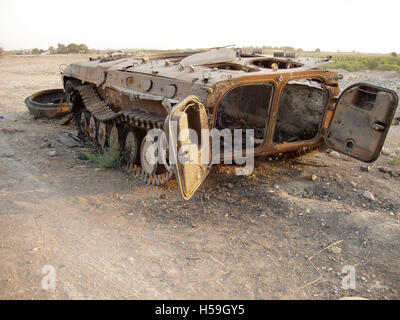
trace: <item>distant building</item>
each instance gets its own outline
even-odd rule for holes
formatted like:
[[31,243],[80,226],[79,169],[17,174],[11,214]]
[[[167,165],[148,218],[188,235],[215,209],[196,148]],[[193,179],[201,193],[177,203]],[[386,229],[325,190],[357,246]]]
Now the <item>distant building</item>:
[[15,50],[15,54],[18,55],[30,55],[32,54],[32,50],[28,49],[24,49],[20,50]]

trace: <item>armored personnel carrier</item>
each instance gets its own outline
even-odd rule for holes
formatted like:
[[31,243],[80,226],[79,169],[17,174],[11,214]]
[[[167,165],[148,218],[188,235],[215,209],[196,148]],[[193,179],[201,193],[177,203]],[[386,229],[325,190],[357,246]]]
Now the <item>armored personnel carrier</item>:
[[[176,175],[184,199],[190,199],[209,172],[216,159],[226,163],[239,156],[244,157],[288,153],[298,150],[308,151],[327,147],[365,162],[375,161],[380,153],[398,104],[398,97],[394,91],[364,83],[354,84],[341,92],[338,85],[339,74],[322,68],[330,59],[308,58],[282,54],[269,56],[260,54],[242,54],[239,50],[226,48],[194,52],[167,52],[135,57],[117,55],[71,64],[63,71],[62,78],[66,95],[72,106],[73,117],[80,134],[95,142],[101,147],[117,143],[123,152],[125,164],[134,175],[151,184],[162,185]],[[220,148],[215,148],[216,142],[202,133],[213,130],[220,132],[252,132],[251,143],[245,138],[240,143],[243,148],[232,147],[233,142],[225,136]],[[164,161],[150,161],[159,151],[154,146],[155,139],[148,139],[148,133],[156,129],[167,134]],[[201,158],[206,161],[193,161]]]

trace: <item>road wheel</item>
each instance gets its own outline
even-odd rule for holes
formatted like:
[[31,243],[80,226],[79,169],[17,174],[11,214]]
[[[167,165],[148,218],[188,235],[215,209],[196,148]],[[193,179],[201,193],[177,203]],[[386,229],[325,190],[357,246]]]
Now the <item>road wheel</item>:
[[89,136],[92,141],[96,141],[96,122],[93,116],[91,116],[89,122],[88,130]]
[[119,132],[118,128],[116,124],[113,124],[110,130],[109,136],[108,139],[108,145],[117,144],[119,145],[120,143],[119,136]]
[[162,165],[158,163],[158,150],[156,146],[156,141],[152,141],[146,136],[143,140],[141,144],[140,153],[140,161],[142,169],[148,174],[151,175],[155,174],[160,172]]
[[106,125],[102,122],[100,122],[99,125],[97,137],[97,141],[98,143],[101,147],[105,147],[106,143],[106,139],[107,135]]
[[[127,134],[125,140],[124,149],[125,159],[128,164],[137,164],[138,160],[139,149],[140,143],[140,138],[138,134],[134,129],[130,129]],[[110,135],[110,139],[112,139],[111,136],[111,132]]]

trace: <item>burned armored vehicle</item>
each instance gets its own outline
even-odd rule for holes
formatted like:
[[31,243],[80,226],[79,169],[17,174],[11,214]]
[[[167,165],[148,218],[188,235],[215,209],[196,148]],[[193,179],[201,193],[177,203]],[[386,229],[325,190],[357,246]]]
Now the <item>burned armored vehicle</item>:
[[[306,58],[283,54],[268,56],[260,54],[242,54],[240,50],[221,48],[206,51],[190,52],[168,52],[136,57],[113,56],[69,65],[63,72],[62,78],[66,95],[71,103],[73,116],[80,134],[103,146],[118,143],[123,153],[125,164],[133,174],[154,185],[161,185],[176,176],[182,194],[185,199],[191,198],[214,164],[232,161],[236,155],[246,158],[327,147],[365,162],[372,162],[379,156],[398,103],[396,92],[364,83],[353,85],[341,92],[338,85],[339,74],[322,68],[330,59]],[[244,148],[229,147],[236,139],[223,138],[216,142],[203,133],[212,130],[220,132],[252,132],[251,143],[247,139],[240,139],[239,146]],[[166,149],[164,161],[149,161],[149,154],[155,156],[158,151],[154,146],[154,139],[148,139],[148,133],[156,129],[166,133]],[[219,143],[222,148],[213,148]]]

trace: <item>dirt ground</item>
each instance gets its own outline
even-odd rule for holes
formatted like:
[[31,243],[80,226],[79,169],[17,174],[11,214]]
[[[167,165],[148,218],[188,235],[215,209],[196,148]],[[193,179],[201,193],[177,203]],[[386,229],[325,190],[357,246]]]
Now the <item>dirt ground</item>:
[[[284,161],[266,158],[257,160],[255,172],[249,177],[235,176],[233,167],[223,166],[215,167],[193,199],[187,202],[181,198],[175,180],[161,187],[148,186],[121,170],[98,171],[92,163],[77,159],[83,148],[68,148],[57,142],[57,137],[64,132],[73,131],[72,127],[62,126],[56,121],[33,120],[24,105],[25,97],[39,90],[60,87],[59,65],[88,58],[74,55],[60,56],[15,57],[0,58],[0,115],[5,116],[0,121],[0,299],[336,299],[346,296],[360,296],[373,299],[400,299],[400,178],[378,171],[377,166],[388,166],[389,155],[382,155],[368,173],[360,170],[362,163],[344,156],[334,157],[325,153],[317,153],[300,159]],[[47,265],[53,266],[56,273],[56,290],[42,289],[42,268]],[[353,265],[356,271],[356,289],[345,290],[342,286],[342,267]],[[392,126],[384,148],[399,148],[400,126]],[[366,191],[372,192],[376,200],[368,200],[362,195]],[[51,158],[46,154],[55,149],[59,155]],[[400,171],[400,166],[391,169]]]

